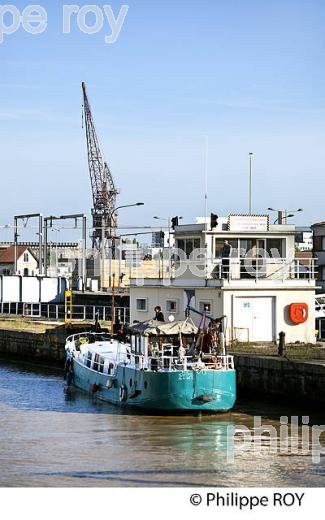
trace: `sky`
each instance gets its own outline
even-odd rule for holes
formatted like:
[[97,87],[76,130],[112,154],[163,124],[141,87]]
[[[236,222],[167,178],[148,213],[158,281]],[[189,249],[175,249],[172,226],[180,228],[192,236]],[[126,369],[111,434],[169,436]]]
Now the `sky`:
[[[92,202],[82,119],[81,81],[86,82],[97,130],[105,156],[120,192],[118,205],[145,202],[143,207],[120,210],[121,225],[154,225],[153,216],[183,215],[185,222],[193,222],[196,216],[204,214],[206,139],[208,143],[207,169],[209,193],[208,210],[221,216],[248,211],[249,152],[253,152],[253,211],[264,214],[268,207],[293,209],[304,208],[294,221],[300,226],[325,219],[324,195],[325,141],[325,4],[323,0],[207,0],[124,0],[129,8],[116,42],[107,45],[104,38],[112,32],[105,17],[103,29],[96,34],[85,34],[79,29],[76,16],[72,15],[70,35],[62,33],[63,5],[69,2],[39,0],[47,14],[47,29],[41,34],[28,34],[23,27],[8,35],[0,45],[0,150],[1,170],[0,241],[10,238],[12,231],[1,227],[12,223],[14,214],[41,212],[45,215],[90,212]],[[116,18],[123,3],[115,0],[110,3]],[[29,2],[13,0],[12,4],[22,12]],[[86,21],[90,26],[96,20],[90,14]],[[8,24],[12,21],[6,15],[3,21]],[[78,2],[80,9],[88,3]],[[96,6],[103,9],[104,1]]]

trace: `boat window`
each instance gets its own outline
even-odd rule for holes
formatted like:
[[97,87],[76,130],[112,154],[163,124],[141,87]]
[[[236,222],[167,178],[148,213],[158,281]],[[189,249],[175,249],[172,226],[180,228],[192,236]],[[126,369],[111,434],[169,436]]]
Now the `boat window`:
[[91,368],[92,352],[90,351],[88,351],[87,355],[87,359],[86,364],[88,368]]
[[94,362],[93,367],[93,369],[97,371],[99,366],[99,361],[100,357],[99,354],[95,354]]

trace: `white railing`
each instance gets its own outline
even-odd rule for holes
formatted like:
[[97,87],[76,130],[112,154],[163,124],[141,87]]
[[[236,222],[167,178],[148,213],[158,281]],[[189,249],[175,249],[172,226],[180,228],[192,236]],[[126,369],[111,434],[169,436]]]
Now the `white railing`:
[[251,279],[280,279],[284,280],[297,279],[302,279],[315,280],[317,276],[316,263],[316,259],[297,259],[275,258],[230,258],[229,260],[215,259],[209,264],[209,277],[215,279],[226,279],[230,280]]
[[201,360],[195,361],[192,356],[186,356],[182,357],[176,356],[167,356],[163,355],[158,357],[150,356],[147,357],[141,354],[131,354],[131,364],[134,364],[138,368],[142,370],[159,371],[168,371],[177,370],[181,371],[196,370],[234,370],[234,360],[233,356],[225,355],[207,355]]

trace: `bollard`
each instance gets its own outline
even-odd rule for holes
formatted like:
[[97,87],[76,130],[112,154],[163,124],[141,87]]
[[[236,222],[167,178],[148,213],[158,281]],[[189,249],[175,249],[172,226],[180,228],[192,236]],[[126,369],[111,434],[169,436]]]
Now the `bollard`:
[[283,356],[285,352],[285,345],[286,347],[285,340],[285,331],[284,333],[283,331],[279,333],[279,337],[278,354],[279,356]]

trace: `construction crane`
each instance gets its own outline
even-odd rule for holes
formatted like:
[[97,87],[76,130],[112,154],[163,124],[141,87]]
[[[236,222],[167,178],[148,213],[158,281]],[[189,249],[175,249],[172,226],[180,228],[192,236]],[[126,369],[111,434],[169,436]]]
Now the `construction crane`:
[[92,212],[93,224],[92,247],[99,250],[103,247],[107,239],[111,239],[115,235],[117,226],[116,203],[116,198],[118,191],[115,186],[111,172],[105,160],[101,150],[97,135],[87,94],[85,82],[82,83],[84,116],[87,143],[88,159],[88,163],[92,189],[93,205]]

